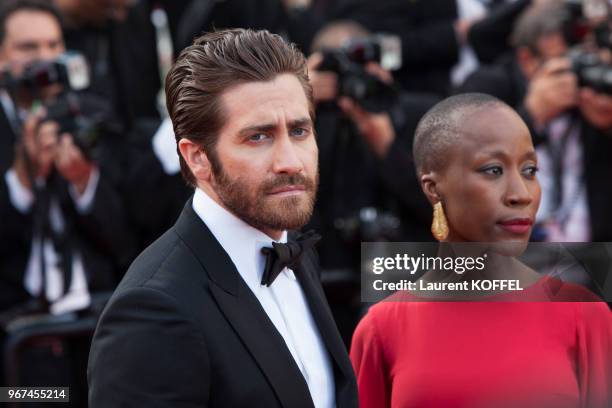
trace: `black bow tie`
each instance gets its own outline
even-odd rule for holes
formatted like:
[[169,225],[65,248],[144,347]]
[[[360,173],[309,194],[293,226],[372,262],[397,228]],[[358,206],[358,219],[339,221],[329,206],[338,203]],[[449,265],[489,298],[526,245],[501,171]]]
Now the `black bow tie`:
[[285,267],[294,268],[298,263],[304,253],[313,247],[322,238],[312,230],[297,237],[293,240],[285,244],[273,242],[271,247],[265,247],[260,250],[266,257],[266,262],[261,284],[269,287]]

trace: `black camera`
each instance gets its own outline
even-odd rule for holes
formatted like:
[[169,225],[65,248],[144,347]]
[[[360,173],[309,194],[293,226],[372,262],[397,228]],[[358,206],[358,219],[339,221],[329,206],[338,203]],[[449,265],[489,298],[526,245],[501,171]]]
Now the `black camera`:
[[70,133],[73,137],[74,142],[86,157],[91,159],[97,142],[100,128],[103,124],[103,120],[99,118],[88,117],[83,114],[83,102],[76,92],[86,89],[90,83],[89,69],[85,59],[81,54],[74,52],[66,52],[54,61],[36,61],[25,67],[20,75],[15,76],[8,70],[2,74],[2,87],[6,89],[15,101],[25,98],[32,101],[40,100],[45,108],[46,116],[42,121],[56,121],[60,127],[60,133]]
[[17,97],[20,95],[27,95],[34,99],[40,98],[45,89],[58,84],[64,92],[69,91],[79,91],[88,87],[90,83],[89,69],[86,60],[80,53],[74,52],[66,52],[55,60],[49,61],[35,61],[25,67],[20,75],[13,75],[9,68],[3,72],[1,86],[13,95]]
[[90,160],[95,159],[96,148],[104,123],[102,119],[83,115],[81,111],[83,103],[75,93],[66,93],[61,95],[56,99],[45,104],[46,110],[46,115],[43,121],[53,121],[59,124],[59,134],[66,133],[71,134],[75,145],[79,148],[85,157]]
[[604,21],[594,28],[593,32],[597,46],[601,48],[604,48],[612,50],[612,30],[611,26],[612,22],[610,21]]
[[382,112],[391,109],[397,96],[397,89],[393,86],[387,84],[375,76],[366,71],[365,65],[370,62],[376,62],[384,68],[390,70],[401,68],[401,49],[398,40],[394,37],[389,37],[379,35],[352,40],[339,50],[323,50],[323,60],[318,70],[335,72],[338,76],[338,95],[349,97],[370,112]]
[[596,53],[589,52],[578,49],[576,49],[567,54],[571,62],[572,70],[576,75],[580,86],[592,88],[595,92],[612,95],[612,66],[606,62],[602,61]]

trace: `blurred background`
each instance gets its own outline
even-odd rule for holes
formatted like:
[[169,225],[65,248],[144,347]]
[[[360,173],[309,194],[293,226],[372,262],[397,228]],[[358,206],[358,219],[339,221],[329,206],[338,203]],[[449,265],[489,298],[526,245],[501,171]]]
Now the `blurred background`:
[[531,130],[538,155],[543,196],[532,238],[533,242],[612,242],[612,2],[603,0],[83,0],[0,0],[0,343],[0,386],[70,386],[70,406],[87,407],[86,367],[90,340],[101,309],[135,256],[173,224],[192,191],[182,182],[173,131],[164,104],[163,80],[175,57],[201,32],[232,27],[267,29],[295,42],[307,57],[316,103],[316,125],[321,181],[314,215],[309,226],[325,237],[318,245],[324,287],[347,348],[355,326],[366,306],[360,300],[360,244],[373,241],[433,242],[429,229],[433,212],[420,189],[412,159],[412,135],[421,116],[438,101],[454,93],[483,92],[497,96],[517,110]]

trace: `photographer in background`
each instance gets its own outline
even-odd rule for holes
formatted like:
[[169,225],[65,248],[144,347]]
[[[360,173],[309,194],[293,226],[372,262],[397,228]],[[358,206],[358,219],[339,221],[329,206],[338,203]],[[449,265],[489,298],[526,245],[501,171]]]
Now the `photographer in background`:
[[155,2],[139,0],[51,0],[65,19],[64,31],[67,48],[78,51],[86,57],[91,67],[91,85],[87,91],[111,103],[113,108],[113,119],[122,126],[122,131],[130,131],[139,119],[146,118],[159,119],[158,100],[158,93],[161,87],[158,53],[156,46],[156,33],[151,14]]
[[381,0],[377,1],[367,0],[351,0],[351,8],[347,7],[343,18],[354,20],[373,32],[391,33],[401,38],[401,50],[403,62],[402,68],[394,73],[398,81],[407,91],[430,92],[445,96],[449,93],[451,82],[451,71],[459,60],[461,49],[467,42],[467,36],[470,28],[474,21],[473,16],[468,18],[461,15],[462,4],[467,2],[459,0]]
[[[324,280],[340,279],[350,287],[341,287],[328,295],[342,333],[348,340],[358,314],[351,306],[355,299],[338,299],[335,295],[358,296],[358,285],[350,286],[351,280],[358,282],[360,268],[358,255],[361,242],[398,240],[416,241],[429,240],[430,208],[418,192],[419,185],[413,168],[411,156],[412,134],[420,117],[437,99],[427,94],[418,95],[402,92],[381,64],[397,65],[398,57],[391,46],[386,50],[385,39],[371,35],[355,22],[335,22],[324,27],[315,37],[313,44],[314,53],[309,58],[309,74],[316,104],[316,133],[319,150],[320,184],[318,197],[310,226],[320,232],[323,238],[318,248]],[[345,309],[347,316],[340,316]]]
[[66,57],[59,14],[48,2],[32,0],[17,0],[5,3],[0,10],[0,63],[3,67],[2,112],[4,119],[0,133],[4,149],[14,152],[11,164],[3,163],[0,181],[0,297],[0,311],[22,306],[26,302],[36,299],[35,311],[58,313],[87,308],[90,303],[90,293],[99,290],[112,290],[120,278],[119,273],[131,259],[135,249],[121,200],[109,176],[117,172],[102,130],[84,129],[85,117],[76,111],[85,108],[84,99],[79,99],[69,86],[83,81],[82,77],[72,77]]
[[608,210],[612,187],[608,180],[612,174],[612,162],[608,159],[612,153],[612,73],[609,59],[610,49],[610,16],[594,19],[582,12],[582,2],[550,2],[531,6],[523,13],[516,24],[512,37],[514,52],[500,60],[497,64],[480,68],[456,92],[482,92],[494,95],[517,109],[530,128],[536,145],[540,167],[539,179],[542,185],[542,200],[532,238],[539,241],[567,242],[610,241],[612,233],[607,227],[612,221]]

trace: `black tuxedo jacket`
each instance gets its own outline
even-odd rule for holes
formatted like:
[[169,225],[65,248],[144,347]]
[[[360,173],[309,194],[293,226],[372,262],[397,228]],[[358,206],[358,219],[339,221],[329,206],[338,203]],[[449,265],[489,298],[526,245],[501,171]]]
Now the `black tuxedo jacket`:
[[[88,373],[90,407],[281,407],[290,408],[313,407],[307,384],[284,342],[258,301],[241,277],[227,254],[192,208],[192,200],[189,200],[175,225],[150,246],[135,260],[103,312],[95,333],[90,354]],[[319,281],[314,251],[304,256],[295,270],[333,365],[337,407],[358,407],[356,383],[350,362],[328,307]]]

